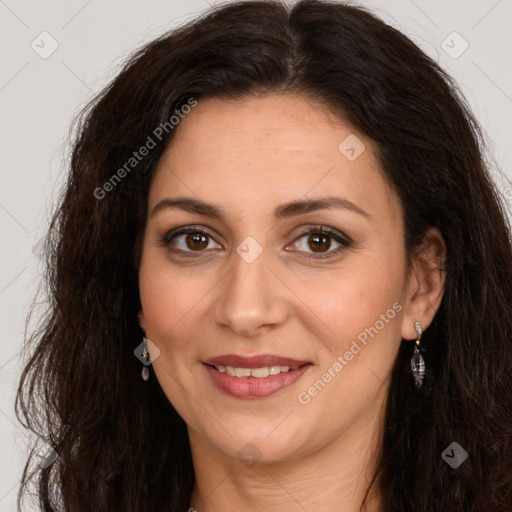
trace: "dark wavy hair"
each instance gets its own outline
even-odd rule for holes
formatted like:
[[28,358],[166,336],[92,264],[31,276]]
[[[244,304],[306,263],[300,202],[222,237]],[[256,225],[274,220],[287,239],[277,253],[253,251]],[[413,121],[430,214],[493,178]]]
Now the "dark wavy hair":
[[[165,395],[155,377],[144,383],[134,350],[140,343],[138,276],[150,181],[161,155],[175,131],[164,124],[192,98],[240,98],[269,93],[292,93],[320,102],[375,142],[383,175],[399,197],[404,212],[406,249],[409,258],[420,245],[425,232],[431,225],[440,229],[446,244],[446,281],[443,301],[424,337],[427,377],[422,388],[415,390],[408,367],[413,345],[402,343],[392,371],[382,448],[372,486],[379,486],[383,512],[503,512],[512,510],[512,248],[510,222],[505,200],[492,178],[483,134],[453,79],[407,37],[361,7],[328,1],[304,0],[289,6],[275,0],[226,3],[137,49],[110,84],[77,116],[68,178],[46,236],[46,308],[24,346],[28,354],[16,397],[17,418],[55,451],[53,464],[38,464],[34,453],[27,459],[18,496],[18,511],[32,483],[44,511],[184,511],[188,506],[195,479],[186,425]],[[108,181],[159,126],[167,126],[157,145],[119,182]],[[442,453],[454,440],[467,450],[469,458],[455,470],[442,460]],[[94,193],[108,182],[112,184],[108,193]]]

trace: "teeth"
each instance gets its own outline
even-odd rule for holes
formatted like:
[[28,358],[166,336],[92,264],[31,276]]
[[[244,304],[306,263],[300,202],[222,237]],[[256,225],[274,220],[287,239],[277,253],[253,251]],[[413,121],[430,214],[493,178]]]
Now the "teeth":
[[236,378],[237,377],[249,377],[251,374],[251,369],[247,368],[234,368]]
[[240,377],[247,377],[264,378],[273,375],[277,375],[280,373],[285,373],[291,370],[296,370],[300,367],[296,366],[295,367],[283,366],[276,366],[256,368],[239,368],[228,366],[214,366],[218,371],[222,373],[226,373],[231,376]]

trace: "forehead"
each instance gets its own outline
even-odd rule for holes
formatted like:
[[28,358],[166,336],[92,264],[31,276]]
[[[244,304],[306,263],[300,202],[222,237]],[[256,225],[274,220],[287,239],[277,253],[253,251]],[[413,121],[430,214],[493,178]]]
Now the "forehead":
[[396,216],[398,212],[397,200],[382,177],[375,154],[375,143],[357,132],[348,124],[315,100],[288,94],[276,95],[231,100],[215,98],[203,100],[181,119],[171,142],[161,158],[150,191],[150,207],[164,197],[181,195],[194,196],[221,204],[228,204],[238,211],[252,211],[289,200],[335,194],[359,204],[371,214]]

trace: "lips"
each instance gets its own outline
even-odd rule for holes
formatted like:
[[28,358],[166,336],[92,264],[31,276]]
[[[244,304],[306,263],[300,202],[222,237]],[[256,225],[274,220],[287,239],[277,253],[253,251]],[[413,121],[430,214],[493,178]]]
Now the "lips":
[[283,357],[269,354],[258,355],[249,357],[229,354],[230,355],[223,355],[208,359],[203,363],[212,366],[227,366],[243,368],[257,368],[275,366],[301,367],[309,363],[309,361],[303,360],[298,360],[287,357]]
[[[274,394],[281,390],[290,386],[314,366],[308,361],[272,355],[265,354],[251,357],[232,355],[224,355],[211,358],[203,362],[204,367],[214,385],[223,392],[237,398],[245,399],[264,398]],[[252,369],[251,374],[257,370],[260,375],[239,375],[239,372],[245,373]]]

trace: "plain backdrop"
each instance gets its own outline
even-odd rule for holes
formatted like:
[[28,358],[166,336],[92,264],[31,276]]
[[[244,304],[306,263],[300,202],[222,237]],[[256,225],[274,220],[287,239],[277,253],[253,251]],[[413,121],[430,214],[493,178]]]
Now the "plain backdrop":
[[[21,351],[26,316],[41,276],[40,241],[47,226],[69,159],[68,131],[73,117],[115,74],[123,60],[137,47],[160,34],[194,17],[210,6],[221,2],[198,0],[105,1],[89,0],[49,1],[0,0],[0,101],[1,149],[0,230],[1,242],[0,291],[0,461],[0,511],[13,512],[22,469],[27,455],[27,435],[14,416],[14,398],[23,362]],[[503,172],[511,179],[512,147],[512,74],[510,65],[512,50],[512,0],[507,0],[374,0],[353,2],[365,5],[411,38],[455,77],[487,134],[490,148]],[[511,200],[512,189],[500,180],[500,185]],[[29,510],[40,510],[34,504]]]

